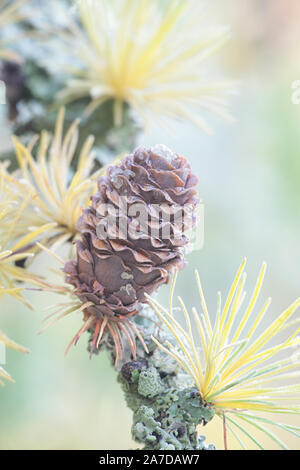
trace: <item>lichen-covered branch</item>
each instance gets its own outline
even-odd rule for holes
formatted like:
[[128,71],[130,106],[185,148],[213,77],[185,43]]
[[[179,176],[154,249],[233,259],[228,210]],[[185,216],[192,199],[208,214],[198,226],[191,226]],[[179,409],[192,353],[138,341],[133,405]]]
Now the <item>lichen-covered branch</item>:
[[[129,350],[124,356],[122,362],[119,366],[118,379],[123,389],[127,405],[133,412],[132,436],[136,442],[143,445],[145,450],[211,450],[215,449],[213,445],[206,445],[204,436],[198,434],[197,429],[198,425],[206,425],[214,416],[214,410],[208,405],[202,401],[197,390],[190,381],[189,377],[180,370],[176,362],[157,347],[151,339],[151,334],[161,338],[166,336],[166,332],[162,326],[154,323],[154,316],[149,307],[143,307],[144,318],[138,317],[139,327],[144,333],[144,338],[149,351],[148,355],[140,345],[137,349],[137,357],[134,361]],[[107,337],[106,347],[111,351],[112,364],[115,360],[114,349],[110,347],[109,337]]]

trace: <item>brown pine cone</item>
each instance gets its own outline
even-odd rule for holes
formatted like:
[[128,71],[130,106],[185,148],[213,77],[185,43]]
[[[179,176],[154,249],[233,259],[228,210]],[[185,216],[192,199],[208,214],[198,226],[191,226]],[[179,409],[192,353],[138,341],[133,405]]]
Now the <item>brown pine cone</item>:
[[194,212],[198,203],[197,193],[195,187],[198,182],[187,161],[161,144],[151,149],[137,148],[133,154],[127,155],[119,165],[109,167],[106,176],[100,178],[98,184],[98,192],[92,199],[92,203],[84,212],[78,223],[78,227],[83,239],[77,243],[77,261],[69,262],[65,265],[66,280],[75,287],[75,293],[83,303],[89,303],[85,311],[85,318],[93,317],[95,332],[91,348],[98,347],[106,326],[112,335],[116,345],[117,357],[122,355],[122,332],[126,336],[135,356],[135,334],[139,335],[130,317],[138,312],[138,304],[145,302],[145,293],[151,294],[161,285],[169,282],[170,273],[185,266],[183,249],[189,242],[183,231],[194,226],[195,220]]

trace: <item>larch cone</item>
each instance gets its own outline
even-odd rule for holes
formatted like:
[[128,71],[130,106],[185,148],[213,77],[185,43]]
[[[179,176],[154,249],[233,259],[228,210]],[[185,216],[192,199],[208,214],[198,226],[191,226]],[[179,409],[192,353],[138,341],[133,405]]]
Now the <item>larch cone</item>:
[[116,348],[116,361],[122,357],[123,341],[126,337],[135,358],[136,336],[143,342],[141,334],[132,320],[132,316],[138,314],[140,304],[145,303],[145,293],[152,294],[160,286],[169,282],[171,273],[185,266],[184,251],[189,242],[184,232],[195,224],[195,211],[199,202],[196,189],[199,180],[192,172],[188,161],[163,145],[158,145],[150,149],[140,147],[123,159],[120,164],[110,166],[105,175],[98,180],[98,191],[91,199],[91,205],[85,209],[77,224],[81,235],[81,240],[77,242],[77,260],[69,262],[65,265],[66,281],[75,287],[75,293],[86,306],[85,313],[86,328],[94,331],[91,352],[100,345],[105,329],[111,334]]

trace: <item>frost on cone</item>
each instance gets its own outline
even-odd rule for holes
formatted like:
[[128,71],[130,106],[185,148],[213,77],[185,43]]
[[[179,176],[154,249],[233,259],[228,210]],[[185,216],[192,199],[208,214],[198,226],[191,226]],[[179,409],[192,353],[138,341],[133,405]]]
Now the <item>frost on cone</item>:
[[92,349],[99,344],[106,327],[113,336],[118,356],[122,356],[122,338],[124,333],[135,356],[135,336],[139,335],[130,317],[138,312],[138,304],[145,302],[145,293],[151,294],[162,284],[168,283],[171,272],[185,266],[183,249],[189,242],[184,232],[195,224],[195,210],[199,202],[195,188],[198,182],[186,159],[174,153],[162,144],[149,150],[140,147],[132,154],[125,157],[119,165],[109,167],[106,176],[102,176],[98,182],[98,192],[92,198],[92,203],[84,212],[78,223],[78,228],[82,235],[81,241],[77,242],[77,260],[66,264],[67,282],[75,286],[75,292],[82,302],[88,305],[85,311],[85,319],[94,319],[92,327],[95,331]]

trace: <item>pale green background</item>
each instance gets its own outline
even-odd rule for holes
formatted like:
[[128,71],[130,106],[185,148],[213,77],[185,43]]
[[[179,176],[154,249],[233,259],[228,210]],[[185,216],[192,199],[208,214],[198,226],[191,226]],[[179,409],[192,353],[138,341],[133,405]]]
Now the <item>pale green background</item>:
[[[265,259],[268,264],[267,275],[259,305],[269,296],[274,298],[269,314],[270,320],[300,295],[300,107],[291,103],[291,83],[300,78],[300,63],[299,59],[300,37],[299,29],[300,13],[298,2],[291,0],[246,0],[221,0],[212,2],[216,18],[222,23],[232,24],[233,39],[218,56],[220,67],[227,75],[237,79],[239,93],[231,99],[236,122],[233,126],[212,118],[216,134],[210,138],[189,124],[177,124],[172,136],[154,128],[138,139],[144,146],[163,142],[189,158],[199,177],[199,190],[205,205],[205,244],[203,250],[189,256],[189,265],[179,279],[178,290],[189,306],[199,303],[193,279],[194,267],[199,269],[212,316],[215,312],[217,291],[227,292],[239,264],[245,255],[248,259],[247,292],[251,290],[261,264]],[[105,353],[90,361],[86,352],[86,338],[82,338],[78,346],[65,358],[64,349],[81,322],[80,316],[62,320],[42,335],[37,335],[45,315],[43,308],[56,302],[55,298],[45,294],[29,293],[29,297],[35,308],[34,312],[27,310],[10,298],[1,301],[1,328],[12,338],[31,349],[28,357],[12,351],[7,352],[7,368],[17,381],[15,385],[9,384],[0,390],[0,449],[127,449],[135,445],[130,438],[131,413],[126,407],[114,372],[109,365]],[[221,445],[221,435],[218,423],[213,423],[208,430],[210,441]],[[39,271],[43,271],[49,266],[49,259],[44,255],[35,263]],[[7,145],[8,130],[1,123],[0,142],[2,146]],[[167,297],[168,287],[161,289],[159,296],[162,301]],[[288,437],[289,446],[296,449],[300,444]],[[272,444],[266,441],[267,448],[274,448]],[[0,111],[3,116],[5,106],[1,106]]]

